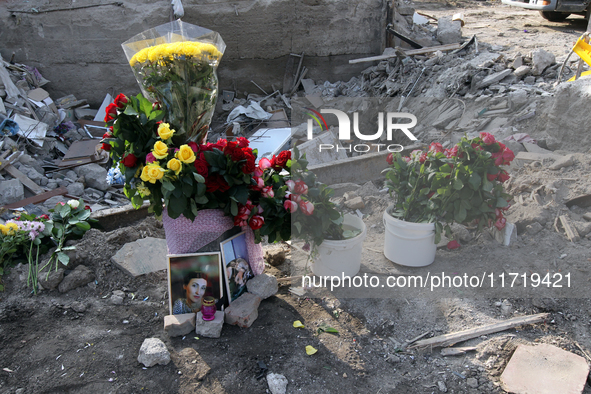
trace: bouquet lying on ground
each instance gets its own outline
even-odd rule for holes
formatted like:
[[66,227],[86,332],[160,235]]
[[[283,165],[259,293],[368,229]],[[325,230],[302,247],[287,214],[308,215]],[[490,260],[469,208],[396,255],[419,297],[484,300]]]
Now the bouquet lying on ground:
[[513,152],[489,133],[480,133],[479,137],[469,139],[465,137],[457,144],[450,149],[444,149],[440,143],[432,143],[427,151],[414,150],[408,157],[397,153],[388,155],[387,160],[391,167],[386,172],[386,184],[395,200],[394,209],[389,213],[394,217],[408,222],[423,223],[435,223],[435,242],[439,244],[444,228],[447,236],[451,234],[450,225],[455,222],[462,224],[477,224],[479,230],[493,225],[500,230],[505,227],[504,211],[508,209],[511,196],[503,192],[503,184],[510,176],[502,167],[510,164],[514,157]]

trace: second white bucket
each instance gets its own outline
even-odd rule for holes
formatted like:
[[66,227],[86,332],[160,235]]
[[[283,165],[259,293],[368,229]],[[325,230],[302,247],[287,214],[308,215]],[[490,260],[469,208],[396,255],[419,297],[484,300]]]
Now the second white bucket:
[[357,216],[346,214],[344,217],[343,225],[362,230],[360,234],[353,238],[342,240],[324,240],[318,247],[318,254],[310,265],[313,273],[318,276],[348,276],[353,277],[359,272],[361,263],[361,258],[363,242],[366,236],[366,227],[364,222]]
[[414,267],[421,267],[429,265],[434,262],[437,246],[434,242],[435,234],[435,228],[434,223],[418,223],[406,222],[395,218],[389,215],[394,206],[390,206],[383,214],[383,219],[385,227],[384,252],[385,257],[395,263],[400,265]]

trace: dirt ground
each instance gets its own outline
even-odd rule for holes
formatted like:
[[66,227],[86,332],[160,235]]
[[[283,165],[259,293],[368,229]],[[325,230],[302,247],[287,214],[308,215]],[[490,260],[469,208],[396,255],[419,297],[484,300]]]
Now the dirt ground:
[[[132,278],[110,263],[110,259],[124,244],[146,236],[165,238],[161,224],[152,217],[108,233],[91,229],[76,246],[86,258],[82,263],[95,273],[96,281],[63,294],[56,291],[45,291],[33,296],[25,284],[27,267],[16,267],[5,278],[6,290],[0,297],[0,393],[201,393],[270,392],[265,378],[261,376],[260,361],[273,373],[283,374],[288,380],[287,393],[502,393],[498,379],[517,344],[549,343],[591,360],[591,302],[587,295],[591,239],[586,236],[591,230],[582,216],[588,208],[567,208],[565,202],[578,195],[591,193],[591,162],[585,155],[577,154],[572,165],[557,171],[547,170],[547,163],[533,163],[514,169],[509,189],[515,200],[506,217],[517,225],[518,237],[506,248],[485,233],[476,236],[468,229],[459,250],[439,249],[433,265],[416,271],[390,263],[382,255],[384,229],[381,216],[388,203],[387,196],[378,192],[367,197],[368,204],[362,211],[368,229],[361,272],[393,275],[451,270],[462,272],[571,272],[576,280],[568,293],[494,292],[487,296],[459,293],[418,294],[401,292],[385,295],[342,297],[332,294],[298,297],[289,292],[290,283],[282,283],[277,295],[261,302],[258,318],[249,329],[225,325],[220,339],[195,338],[195,334],[171,338],[163,331],[163,317],[168,314],[167,281],[163,271]],[[462,11],[466,18],[463,37],[476,34],[480,42],[503,46],[506,56],[540,47],[565,56],[587,25],[581,17],[572,17],[561,23],[547,22],[536,13],[502,6],[499,2],[423,2],[412,4],[418,10],[437,17]],[[538,312],[549,312],[547,321],[485,336],[460,343],[477,349],[462,356],[441,356],[440,349],[399,351],[401,344],[425,333],[435,336]],[[144,338],[160,337],[172,354],[169,365],[146,368],[136,360]],[[569,215],[582,238],[572,243],[554,226],[556,216]],[[289,257],[276,266],[267,265],[266,271],[280,278],[292,275]],[[122,305],[112,305],[109,297],[118,289],[127,295]],[[316,330],[323,322],[339,330],[338,334],[320,333]],[[311,356],[306,355],[305,347],[310,344],[319,351]],[[541,198],[542,205],[531,198],[534,189]],[[304,323],[304,329],[291,326],[296,319]],[[586,385],[584,392],[591,393],[591,387]],[[536,138],[534,126],[530,134]]]

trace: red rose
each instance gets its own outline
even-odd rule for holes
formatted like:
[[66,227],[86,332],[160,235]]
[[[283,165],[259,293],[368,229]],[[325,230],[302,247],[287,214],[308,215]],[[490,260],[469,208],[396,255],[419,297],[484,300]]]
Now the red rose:
[[262,216],[258,215],[254,215],[249,221],[249,225],[253,231],[261,228],[262,227],[264,223],[264,219]]
[[496,174],[488,174],[487,172],[487,179],[490,181],[492,181],[496,179],[498,175]]
[[249,141],[247,138],[243,137],[238,137],[237,139],[237,143],[240,148],[245,148],[249,146]]
[[106,107],[106,111],[105,122],[108,122],[115,119],[117,116],[117,105],[116,107],[115,103],[111,103]]
[[103,143],[102,145],[102,149],[106,151],[110,151],[111,149],[111,145],[107,143]]
[[195,151],[195,153],[199,151],[199,145],[193,141],[191,141],[186,144],[191,148],[194,153]]
[[121,93],[122,94],[117,95],[115,99],[114,98],[114,103],[118,109],[124,109],[126,106],[129,100],[128,99],[125,95]]
[[230,155],[231,159],[235,162],[241,161],[242,160],[246,158],[246,156],[244,152],[240,149],[233,149]]
[[502,183],[503,183],[509,179],[510,177],[510,175],[504,170],[502,170],[498,175],[497,180]]
[[194,162],[194,166],[196,170],[196,172],[206,178],[209,174],[209,168],[208,164],[205,160],[201,159],[196,159]]
[[455,240],[453,240],[449,242],[448,241],[447,248],[450,250],[456,249],[461,247],[461,245]]
[[[42,214],[44,215],[39,216],[39,219],[49,220],[49,216],[46,214]],[[19,218],[16,220],[20,220],[20,216]]]
[[217,174],[216,174],[209,176],[206,180],[206,191],[209,192],[213,192],[218,191],[223,192],[227,191],[230,187],[224,179],[223,177]]
[[135,155],[131,154],[127,154],[121,161],[125,167],[131,168],[135,167],[138,159]]
[[114,136],[109,132],[108,132],[103,135],[103,139],[107,138],[111,138]]
[[92,213],[92,210],[90,206],[89,205],[85,205],[84,209],[86,210],[90,210]]
[[255,170],[256,166],[255,162],[255,158],[253,155],[245,154],[246,156],[246,161],[243,165],[242,168],[242,172],[245,174],[252,174]]
[[291,160],[291,151],[287,150],[279,153],[279,155],[275,158],[274,163],[274,167],[276,170],[280,170],[287,167],[286,166],[288,161]]
[[421,164],[425,162],[426,161],[428,156],[427,157],[427,152],[423,152],[419,157],[419,163],[421,163]]
[[393,154],[391,153],[390,152],[387,156],[386,160],[389,165],[392,165],[393,163]]
[[501,217],[497,219],[497,220],[494,224],[495,227],[500,231],[505,227],[506,223],[506,218],[502,217]]
[[314,204],[308,201],[302,201],[304,200],[300,201],[299,206],[302,211],[304,214],[304,215],[308,216],[312,215],[314,211]]

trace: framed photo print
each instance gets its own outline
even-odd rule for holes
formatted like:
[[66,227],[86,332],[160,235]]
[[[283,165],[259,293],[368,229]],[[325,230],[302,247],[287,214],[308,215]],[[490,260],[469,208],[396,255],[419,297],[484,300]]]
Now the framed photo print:
[[224,270],[225,285],[228,303],[230,303],[241,295],[246,291],[246,284],[248,280],[254,276],[250,268],[246,243],[246,237],[244,231],[220,243],[220,248],[222,252],[222,258]]
[[219,252],[209,252],[205,253],[200,253],[177,255],[168,255],[169,310],[171,314],[196,313],[200,311],[202,303],[204,297],[211,296],[215,299],[217,309],[220,309],[218,304],[223,303],[224,289],[225,285],[222,278],[222,273],[221,256]]

